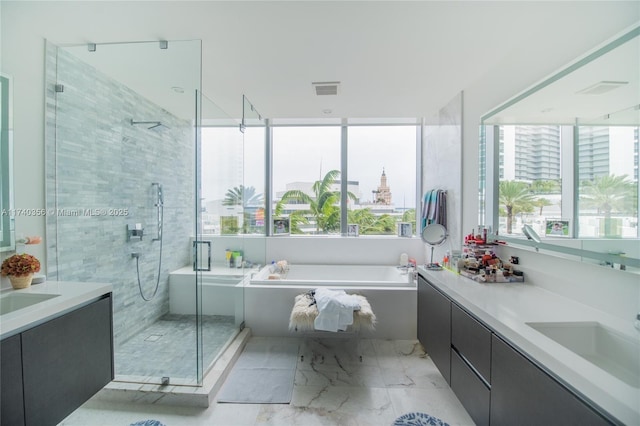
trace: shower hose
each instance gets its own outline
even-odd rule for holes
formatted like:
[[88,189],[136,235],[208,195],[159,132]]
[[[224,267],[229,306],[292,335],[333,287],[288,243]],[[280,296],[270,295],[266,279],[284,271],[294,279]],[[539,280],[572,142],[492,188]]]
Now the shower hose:
[[[155,287],[152,295],[147,298],[144,294],[142,287],[140,278],[139,265],[139,258],[140,257],[136,256],[136,263],[137,279],[140,295],[144,301],[150,301],[154,298],[158,291],[159,287],[160,276],[161,272],[162,258],[163,238],[161,236],[159,239],[160,243],[159,256],[157,276]],[[161,217],[163,218],[163,205],[160,206]]]

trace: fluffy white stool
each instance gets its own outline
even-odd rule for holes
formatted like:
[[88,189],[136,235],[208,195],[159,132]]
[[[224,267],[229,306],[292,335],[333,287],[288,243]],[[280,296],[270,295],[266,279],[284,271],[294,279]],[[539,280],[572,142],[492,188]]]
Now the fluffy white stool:
[[[318,314],[318,310],[310,293],[306,293],[295,296],[295,302],[290,315],[289,328],[290,331],[315,331],[314,322]],[[353,323],[347,330],[358,332],[363,328],[374,331],[376,322],[376,317],[366,297],[359,295],[353,295],[357,298],[360,309],[353,312]]]
[[[304,334],[305,340],[312,332],[321,334],[328,333],[334,333],[325,331],[315,331],[314,322],[319,313],[311,292],[307,292],[296,296],[293,308],[290,315],[289,327],[289,331],[300,332]],[[356,350],[359,354],[360,343],[359,334],[361,329],[374,330],[376,322],[376,317],[366,297],[359,295],[353,295],[357,298],[360,309],[353,312],[353,324],[346,329],[344,334],[354,334],[356,337]],[[362,362],[362,355],[358,355],[361,362]],[[304,356],[301,356],[301,361],[304,361]]]

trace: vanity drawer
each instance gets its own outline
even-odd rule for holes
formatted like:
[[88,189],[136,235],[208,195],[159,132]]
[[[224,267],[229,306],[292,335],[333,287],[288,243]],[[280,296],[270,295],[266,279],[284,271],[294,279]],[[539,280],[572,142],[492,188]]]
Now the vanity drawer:
[[422,277],[418,278],[418,337],[425,350],[447,382],[450,383],[450,363],[451,341],[451,301]]
[[489,425],[491,395],[490,390],[486,385],[465,362],[453,348],[451,351],[451,388],[454,392],[477,426]]
[[492,425],[499,426],[530,425],[593,426],[623,424],[608,420],[587,402],[552,377],[499,337],[494,335],[492,349],[492,374],[490,416]]
[[473,367],[482,377],[486,382],[490,383],[491,373],[491,331],[484,326],[454,303],[452,303],[451,312],[452,319],[451,321],[452,345]]

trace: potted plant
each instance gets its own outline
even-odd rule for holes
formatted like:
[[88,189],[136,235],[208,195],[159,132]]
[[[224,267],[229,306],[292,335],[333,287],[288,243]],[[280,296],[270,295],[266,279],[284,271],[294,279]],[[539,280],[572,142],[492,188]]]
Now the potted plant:
[[33,274],[40,271],[40,263],[37,257],[24,253],[22,254],[16,254],[4,260],[1,267],[0,274],[3,276],[8,276],[14,289],[26,288],[30,286],[33,278]]

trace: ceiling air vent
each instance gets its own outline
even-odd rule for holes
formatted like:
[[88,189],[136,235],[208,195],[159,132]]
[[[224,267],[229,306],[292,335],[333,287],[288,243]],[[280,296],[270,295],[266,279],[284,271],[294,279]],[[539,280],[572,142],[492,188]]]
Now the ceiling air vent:
[[599,95],[608,92],[629,83],[626,81],[601,81],[597,83],[579,91],[577,93],[582,94]]
[[320,96],[329,95],[338,95],[338,87],[340,83],[338,80],[333,82],[312,82],[312,86],[314,87],[316,95]]

